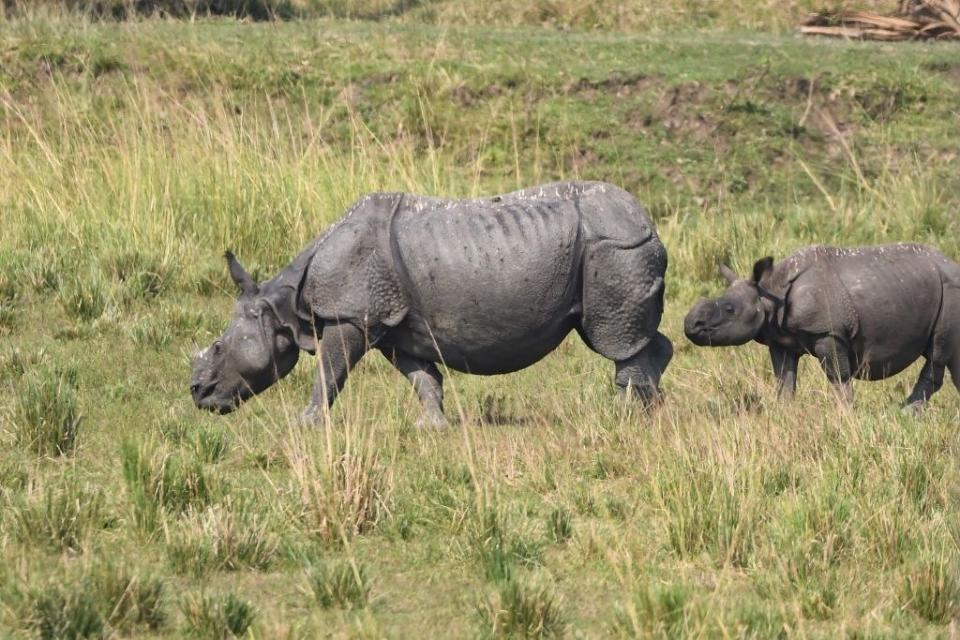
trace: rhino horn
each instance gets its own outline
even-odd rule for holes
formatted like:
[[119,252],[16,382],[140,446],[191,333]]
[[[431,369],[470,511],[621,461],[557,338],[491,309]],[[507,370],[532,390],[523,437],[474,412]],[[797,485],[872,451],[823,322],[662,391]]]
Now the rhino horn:
[[720,264],[719,269],[720,273],[729,284],[733,284],[735,282],[739,279],[738,275],[728,266],[724,264]]
[[232,252],[228,250],[225,252],[224,256],[227,261],[231,277],[240,289],[243,294],[255,295],[259,292],[259,288],[257,284],[251,276],[240,263]]

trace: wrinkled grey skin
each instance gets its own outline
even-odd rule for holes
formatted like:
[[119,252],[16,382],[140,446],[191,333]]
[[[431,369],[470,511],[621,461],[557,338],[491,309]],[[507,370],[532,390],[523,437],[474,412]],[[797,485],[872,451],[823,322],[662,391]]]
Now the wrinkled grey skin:
[[577,330],[591,349],[615,363],[615,384],[651,404],[660,398],[659,381],[672,355],[672,343],[657,330],[662,314],[667,254],[642,206],[627,192],[608,184],[568,182],[545,185],[490,198],[454,200],[407,194],[376,194],[363,198],[274,278],[257,285],[232,255],[227,254],[231,274],[241,291],[230,325],[219,339],[194,358],[191,393],[198,407],[222,413],[230,412],[251,396],[263,391],[294,368],[301,350],[319,354],[317,377],[304,420],[319,420],[341,390],[352,367],[370,349],[378,350],[410,381],[421,401],[425,423],[444,424],[441,363],[460,371],[488,375],[512,372],[533,364],[554,349],[571,330]]
[[949,368],[955,385],[960,391],[960,267],[932,247],[906,243],[862,248],[807,247],[775,265],[769,256],[755,263],[751,279],[741,279],[726,266],[720,268],[730,285],[721,298],[698,301],[685,318],[685,333],[692,342],[701,346],[736,346],[754,340],[768,346],[781,397],[791,398],[795,390],[798,359],[806,353],[816,357],[843,400],[853,402],[851,379],[879,380],[897,374],[922,356],[927,361],[903,408],[917,412],[942,385],[945,369]]

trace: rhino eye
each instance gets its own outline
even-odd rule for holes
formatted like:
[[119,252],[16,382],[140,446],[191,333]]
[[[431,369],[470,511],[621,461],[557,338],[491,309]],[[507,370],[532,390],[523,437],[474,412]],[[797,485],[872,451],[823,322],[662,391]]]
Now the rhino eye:
[[214,355],[218,355],[222,350],[222,342],[218,340],[213,345],[213,353]]
[[735,311],[735,306],[731,303],[726,303],[723,307],[724,312],[729,315],[733,315]]

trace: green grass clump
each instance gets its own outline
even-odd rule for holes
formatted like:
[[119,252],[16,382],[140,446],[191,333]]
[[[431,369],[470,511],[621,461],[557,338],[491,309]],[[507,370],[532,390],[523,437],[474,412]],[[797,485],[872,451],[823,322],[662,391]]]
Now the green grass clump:
[[242,505],[232,508],[228,505],[210,508],[204,512],[182,521],[167,543],[167,554],[172,566],[178,573],[200,575],[209,570],[239,571],[244,569],[263,570],[269,569],[278,554],[279,540],[271,531],[265,518],[252,511],[250,507]]
[[515,575],[517,566],[533,566],[540,563],[543,551],[542,544],[520,530],[513,530],[505,515],[493,507],[488,506],[476,514],[469,533],[471,549],[481,567],[482,573],[486,579],[497,582],[507,581]]
[[165,584],[163,580],[149,574],[135,571],[114,562],[104,562],[70,572],[62,582],[27,587],[17,595],[14,605],[18,612],[18,625],[35,633],[40,637],[50,639],[124,636],[135,635],[139,632],[156,632],[162,630],[167,621]]
[[899,591],[900,600],[904,607],[912,611],[922,618],[934,624],[945,625],[960,617],[960,579],[957,572],[956,564],[941,558],[914,565],[905,577]]
[[748,479],[724,477],[716,467],[704,466],[694,461],[685,462],[663,472],[658,487],[661,502],[669,515],[668,530],[670,549],[681,558],[688,558],[706,552],[719,564],[730,563],[737,566],[746,566],[754,550],[756,530],[759,517],[754,502],[753,488]]
[[308,571],[308,582],[318,604],[323,608],[360,609],[366,607],[370,601],[371,586],[366,567],[351,560],[332,560],[319,563]]
[[109,284],[98,265],[90,265],[87,269],[72,273],[63,281],[57,293],[60,302],[67,314],[80,321],[89,322],[100,318],[106,310],[109,298]]
[[59,456],[71,454],[76,448],[81,419],[76,387],[76,374],[72,371],[64,371],[54,367],[42,366],[24,373],[16,386],[16,408],[14,416],[14,434],[16,442],[20,447],[41,456]]
[[565,616],[560,601],[547,586],[531,581],[510,579],[502,583],[496,595],[481,603],[478,608],[481,632],[485,636],[500,638],[538,638],[562,636],[566,628]]
[[339,545],[356,535],[372,531],[387,511],[392,489],[392,480],[387,468],[382,461],[370,434],[351,433],[320,443],[309,443],[300,433],[292,432],[285,453],[294,481],[298,501],[295,507],[302,522],[327,545]]
[[617,636],[634,638],[641,637],[679,638],[688,637],[693,626],[690,619],[693,614],[692,596],[693,592],[688,586],[678,584],[652,585],[638,590],[631,601],[617,609],[613,629]]
[[30,594],[28,608],[23,621],[25,627],[32,630],[41,638],[45,640],[71,639],[100,637],[104,630],[104,621],[101,613],[97,610],[95,597],[84,588],[70,589],[57,585],[52,585]]
[[93,531],[103,528],[106,518],[103,492],[83,486],[74,478],[67,477],[56,485],[49,485],[32,495],[16,497],[8,507],[8,518],[16,539],[23,545],[50,548],[59,551],[81,552]]
[[167,323],[161,319],[153,317],[146,317],[140,319],[133,324],[129,330],[129,334],[135,344],[146,347],[158,350],[168,347],[173,339],[173,336]]
[[571,515],[564,507],[559,507],[552,510],[549,515],[546,522],[548,534],[553,541],[558,544],[562,544],[571,538],[573,534],[573,527]]
[[122,470],[133,512],[134,521],[140,530],[149,533],[156,531],[165,512],[179,514],[190,508],[200,508],[212,503],[217,492],[217,488],[200,461],[192,457],[169,452],[162,448],[155,448],[145,443],[125,442],[121,450]]
[[205,463],[216,463],[222,460],[228,454],[230,447],[230,436],[224,431],[219,429],[205,428],[197,432],[194,442],[194,447],[197,457]]
[[252,625],[257,615],[256,610],[251,604],[232,593],[228,593],[225,597],[210,596],[191,594],[184,597],[181,602],[180,609],[184,619],[184,631],[188,634],[203,638],[222,639],[245,636]]

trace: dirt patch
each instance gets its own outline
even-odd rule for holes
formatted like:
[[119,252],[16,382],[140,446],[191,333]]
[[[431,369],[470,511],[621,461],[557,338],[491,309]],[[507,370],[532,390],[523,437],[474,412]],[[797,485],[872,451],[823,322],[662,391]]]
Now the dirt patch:
[[623,98],[645,92],[662,82],[662,77],[654,75],[640,74],[626,74],[615,72],[606,78],[599,80],[594,80],[582,78],[568,82],[562,88],[563,95],[576,95],[590,101],[594,100],[600,95],[612,95],[619,98]]
[[842,90],[830,87],[816,78],[797,77],[786,79],[775,88],[775,95],[780,101],[791,104],[802,110],[797,121],[796,137],[801,138],[804,131],[812,133],[814,138],[827,140],[838,143],[853,134],[858,128],[854,120],[854,104],[850,90]]
[[922,64],[920,67],[926,71],[931,71],[937,73],[955,85],[960,86],[960,63],[941,60]]

